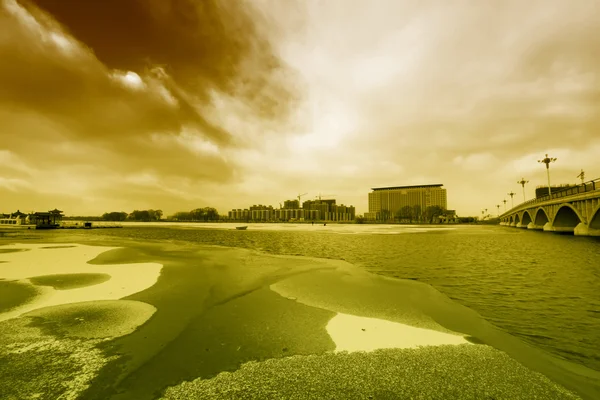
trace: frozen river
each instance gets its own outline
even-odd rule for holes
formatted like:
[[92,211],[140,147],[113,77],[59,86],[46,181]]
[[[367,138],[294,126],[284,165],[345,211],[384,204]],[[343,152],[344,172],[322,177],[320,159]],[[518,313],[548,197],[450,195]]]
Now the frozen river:
[[251,224],[247,231],[237,231],[232,224],[126,224],[124,229],[12,233],[0,239],[0,328],[0,397],[39,395],[46,399],[69,393],[75,398],[244,398],[474,398],[555,398],[598,397],[600,359],[600,241],[593,238],[575,237],[489,226],[423,227],[414,226]]

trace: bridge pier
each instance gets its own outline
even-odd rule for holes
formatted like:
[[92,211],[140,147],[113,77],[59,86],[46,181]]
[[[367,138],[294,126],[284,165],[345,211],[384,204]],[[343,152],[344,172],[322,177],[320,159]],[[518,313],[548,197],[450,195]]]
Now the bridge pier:
[[551,223],[549,222],[548,222],[542,227],[543,231],[549,231],[551,232],[555,230]]
[[536,225],[532,222],[528,224],[527,229],[536,230],[543,230],[544,228],[544,226]]
[[527,227],[527,225],[523,225],[522,222],[520,222],[515,225],[517,228],[521,228],[526,229]]
[[598,229],[590,228],[587,224],[583,223],[579,223],[575,229],[574,230],[574,234],[580,236],[592,236],[599,237],[600,235],[600,229]]
[[588,236],[589,234],[589,228],[587,225],[587,224],[580,222],[574,229],[574,235],[583,236]]

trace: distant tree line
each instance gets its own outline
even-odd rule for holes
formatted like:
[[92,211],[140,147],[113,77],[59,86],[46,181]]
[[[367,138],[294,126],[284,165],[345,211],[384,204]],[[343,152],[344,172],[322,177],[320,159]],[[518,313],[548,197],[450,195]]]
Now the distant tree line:
[[432,223],[440,216],[445,214],[446,210],[442,207],[436,205],[427,207],[423,211],[420,205],[408,206],[409,205],[403,207],[394,214],[387,210],[382,210],[381,214],[384,221],[392,219],[399,222],[418,223]]
[[211,207],[200,208],[194,209],[190,211],[185,211],[177,212],[168,218],[171,220],[182,221],[205,221],[203,222],[217,221],[220,219],[220,215],[216,209]]
[[142,221],[144,222],[157,221],[161,219],[163,214],[162,210],[156,210],[150,209],[148,210],[135,210],[131,213],[121,212],[107,212],[102,215],[102,220],[109,221]]
[[[354,221],[354,223],[360,224],[378,222],[390,223],[394,222],[399,223],[434,223],[439,221],[438,217],[443,216],[447,213],[447,210],[439,206],[429,206],[424,210],[418,205],[413,206],[405,206],[403,207],[395,213],[385,209],[381,210],[379,218],[377,221],[368,220],[362,216],[357,215]],[[478,221],[477,217],[457,217],[455,221],[462,223],[473,223]]]

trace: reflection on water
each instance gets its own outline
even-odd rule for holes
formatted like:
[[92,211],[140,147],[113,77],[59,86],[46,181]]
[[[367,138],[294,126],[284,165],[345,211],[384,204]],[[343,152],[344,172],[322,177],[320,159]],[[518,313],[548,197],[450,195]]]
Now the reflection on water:
[[[251,225],[247,231],[236,231],[230,226],[221,224],[198,226],[147,226],[137,224],[120,230],[76,232],[86,237],[119,236],[138,239],[191,242],[256,249],[271,253],[343,259],[374,273],[400,278],[418,280],[432,285],[453,299],[475,310],[491,322],[526,341],[562,357],[600,371],[600,244],[597,238],[565,236],[500,227],[460,226],[450,230],[363,225],[279,225],[275,224]],[[52,236],[63,235],[67,232],[52,232]]]

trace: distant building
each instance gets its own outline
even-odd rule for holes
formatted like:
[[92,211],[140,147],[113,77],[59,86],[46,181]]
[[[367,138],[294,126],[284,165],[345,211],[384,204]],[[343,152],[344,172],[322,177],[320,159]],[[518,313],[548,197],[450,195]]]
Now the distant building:
[[456,223],[460,222],[460,218],[456,215],[456,211],[454,210],[447,210],[442,214],[437,217],[438,223]]
[[284,203],[283,209],[299,209],[300,207],[299,200],[285,200]]
[[438,206],[447,210],[447,193],[442,184],[428,184],[426,185],[400,186],[390,187],[373,188],[371,193],[368,194],[368,202],[369,210],[365,215],[365,219],[376,220],[393,218],[402,208],[407,206],[419,209],[424,212],[427,207],[434,206]]
[[355,219],[355,206],[337,205],[335,199],[310,200],[303,202],[303,207],[300,209],[298,200],[288,200],[284,202],[283,207],[275,210],[272,206],[254,205],[246,209],[235,209],[228,212],[229,220],[236,221],[262,221],[266,222],[287,221],[351,221]]

